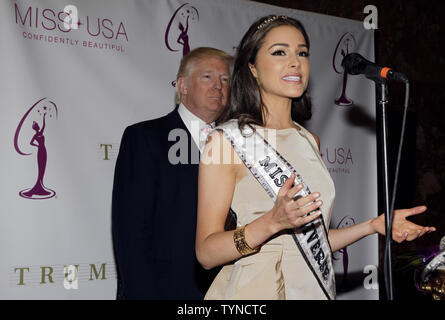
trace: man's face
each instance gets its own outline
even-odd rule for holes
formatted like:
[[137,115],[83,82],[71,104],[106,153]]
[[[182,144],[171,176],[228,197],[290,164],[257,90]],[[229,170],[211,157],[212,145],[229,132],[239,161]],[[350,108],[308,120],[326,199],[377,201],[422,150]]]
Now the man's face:
[[221,113],[226,105],[229,89],[229,84],[230,76],[228,63],[219,58],[203,58],[192,62],[187,76],[178,79],[178,83],[181,94],[181,101],[190,111],[203,120],[208,123],[214,121]]

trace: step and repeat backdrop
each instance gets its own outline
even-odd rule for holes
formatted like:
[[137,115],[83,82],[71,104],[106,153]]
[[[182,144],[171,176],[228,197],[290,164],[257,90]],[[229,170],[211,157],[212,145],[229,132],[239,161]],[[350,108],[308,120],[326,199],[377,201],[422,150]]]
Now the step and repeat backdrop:
[[[243,34],[257,18],[269,14],[288,15],[303,21],[311,40],[311,72],[310,89],[313,105],[313,118],[306,126],[320,136],[322,156],[336,184],[336,201],[331,228],[344,227],[377,216],[377,181],[374,84],[362,77],[346,77],[341,66],[342,59],[348,52],[359,52],[370,60],[374,60],[374,34],[360,22],[247,1],[229,0],[126,0],[2,0],[0,4],[0,90],[1,104],[0,131],[0,299],[114,299],[116,292],[116,271],[113,255],[111,233],[111,197],[114,169],[123,130],[132,123],[165,115],[174,108],[175,77],[181,57],[192,49],[201,46],[215,47],[233,54]],[[377,267],[378,261],[377,236],[372,236],[334,254],[339,299],[378,299]]]

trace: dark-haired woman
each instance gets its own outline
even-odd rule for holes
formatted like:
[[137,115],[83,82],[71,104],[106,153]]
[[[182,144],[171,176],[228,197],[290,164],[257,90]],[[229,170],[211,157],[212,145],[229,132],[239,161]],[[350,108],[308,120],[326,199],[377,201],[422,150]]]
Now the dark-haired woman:
[[[238,48],[232,77],[230,98],[226,112],[221,116],[219,130],[211,134],[201,159],[199,175],[198,214],[196,245],[197,258],[206,269],[225,264],[207,293],[206,299],[320,299],[335,298],[335,286],[330,254],[368,235],[376,233],[384,234],[384,215],[347,228],[325,231],[329,224],[335,193],[334,184],[319,154],[320,143],[318,137],[301,126],[300,122],[309,119],[311,114],[306,91],[309,79],[309,40],[303,26],[293,18],[281,16],[267,16],[256,21],[245,34]],[[412,240],[436,229],[416,225],[406,220],[407,216],[424,212],[427,207],[421,206],[410,209],[394,211],[393,237],[395,241]],[[238,143],[241,138],[248,135],[266,138],[263,145],[273,145],[262,162],[247,165],[246,154],[256,152]],[[225,220],[230,207],[237,215],[237,229],[233,231],[224,231]],[[288,163],[288,168],[274,167],[275,163],[269,163],[270,156]],[[276,192],[270,189],[266,181],[270,177],[275,178]],[[241,134],[230,135],[228,128],[238,130]]]

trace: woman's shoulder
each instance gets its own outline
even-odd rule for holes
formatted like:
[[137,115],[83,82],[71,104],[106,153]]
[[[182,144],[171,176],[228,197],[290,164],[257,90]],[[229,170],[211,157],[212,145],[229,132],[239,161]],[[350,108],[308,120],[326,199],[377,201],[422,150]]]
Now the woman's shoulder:
[[319,135],[314,134],[316,133],[311,132],[310,133],[313,137],[317,145],[319,150],[320,150],[320,140],[318,136]]
[[319,151],[320,149],[320,139],[317,134],[313,133],[315,132],[310,131],[301,125],[299,123],[300,130],[304,132],[308,138],[312,137],[318,148]]
[[298,129],[302,131],[302,132],[306,134],[306,136],[311,137],[315,140],[314,141],[318,147],[319,151],[320,149],[320,140],[318,136],[318,135],[311,131],[310,131],[301,125],[295,122],[294,122]]
[[215,129],[220,131],[223,130],[234,129],[238,128],[238,120],[236,119],[231,119],[223,123],[219,124],[215,127]]
[[261,128],[262,130],[262,127],[258,126],[257,125],[248,123],[241,126],[240,128],[240,123],[238,119],[231,119],[219,125],[215,128],[215,130],[222,131],[226,137],[234,138],[238,138],[242,136],[244,137],[248,137],[252,135],[256,130]]

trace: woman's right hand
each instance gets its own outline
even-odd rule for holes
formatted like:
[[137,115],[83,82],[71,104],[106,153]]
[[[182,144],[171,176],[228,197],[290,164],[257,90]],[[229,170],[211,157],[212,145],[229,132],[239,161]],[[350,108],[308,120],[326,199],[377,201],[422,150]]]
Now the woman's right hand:
[[[292,186],[295,180],[295,174],[292,174],[290,178],[289,177],[279,191],[274,206],[271,211],[271,220],[275,223],[277,231],[298,227],[308,223],[316,219],[321,215],[321,211],[317,210],[322,204],[322,200],[317,200],[320,196],[320,194],[316,192],[304,197],[294,200],[295,195],[304,187],[300,184],[293,187]],[[313,211],[314,211],[311,215],[307,216],[307,214]]]

